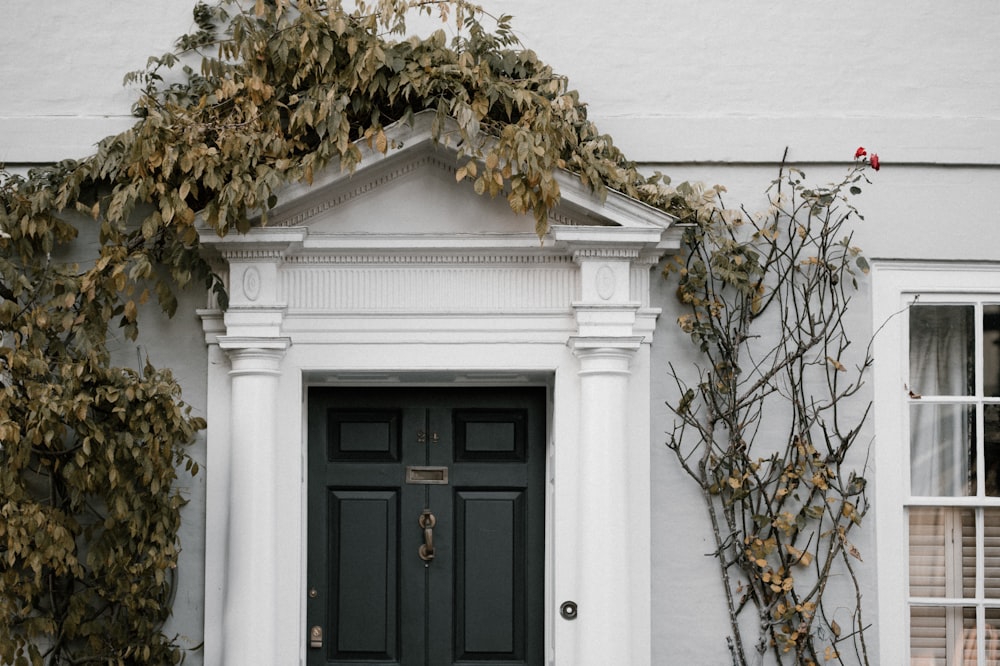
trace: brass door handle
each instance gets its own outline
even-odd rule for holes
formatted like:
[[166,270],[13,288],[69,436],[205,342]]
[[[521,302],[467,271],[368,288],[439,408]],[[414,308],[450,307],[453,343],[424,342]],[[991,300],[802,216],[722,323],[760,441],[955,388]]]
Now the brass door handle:
[[435,555],[433,540],[433,529],[436,523],[436,519],[432,512],[428,509],[424,509],[418,519],[418,523],[424,532],[424,543],[420,545],[419,552],[420,558],[426,562],[433,560]]

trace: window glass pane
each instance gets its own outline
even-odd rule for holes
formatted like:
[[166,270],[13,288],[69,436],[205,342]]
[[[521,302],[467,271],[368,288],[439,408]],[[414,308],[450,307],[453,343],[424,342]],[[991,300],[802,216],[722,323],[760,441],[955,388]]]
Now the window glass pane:
[[[977,650],[975,608],[969,607],[927,607],[913,606],[910,613],[910,646],[911,666],[973,666],[977,663]],[[989,636],[987,646],[992,643]],[[996,664],[992,660],[986,664]]]
[[[961,595],[966,598],[974,598],[976,594],[976,536],[975,511],[971,509],[962,511],[959,517],[960,525],[961,563],[959,574],[961,578]],[[957,540],[960,535],[956,535]]]
[[986,626],[985,630],[986,640],[985,648],[987,664],[1000,664],[1000,609],[996,608],[986,608]]
[[1000,397],[1000,305],[990,304],[983,307],[983,372],[984,394],[989,397]]
[[975,383],[974,364],[975,360],[974,309],[971,305],[925,305],[915,304],[909,309],[909,389],[919,395],[973,395]]
[[[984,518],[984,594],[987,599],[1000,599],[1000,508],[983,508]],[[1000,629],[1000,623],[996,626]]]
[[909,512],[909,589],[911,597],[937,597],[958,598],[964,596],[975,596],[975,522],[973,509],[934,507],[910,507]]
[[990,496],[1000,496],[1000,404],[989,404],[984,406],[984,447],[985,463],[984,461],[986,494]]
[[916,666],[926,664],[936,665],[945,663],[947,657],[946,614],[946,609],[942,607],[933,607],[913,606],[910,613],[910,645],[911,665]]
[[961,661],[955,663],[964,666],[973,666],[978,663],[983,663],[989,666],[1000,664],[998,660],[998,637],[995,624],[991,624],[991,620],[995,621],[995,609],[986,609],[985,640],[985,648],[986,662],[977,662],[978,645],[975,608],[964,608],[963,613],[963,620]]
[[963,496],[976,494],[974,467],[969,461],[975,456],[975,408],[969,405],[922,404],[913,403],[910,410],[911,493],[916,496]]

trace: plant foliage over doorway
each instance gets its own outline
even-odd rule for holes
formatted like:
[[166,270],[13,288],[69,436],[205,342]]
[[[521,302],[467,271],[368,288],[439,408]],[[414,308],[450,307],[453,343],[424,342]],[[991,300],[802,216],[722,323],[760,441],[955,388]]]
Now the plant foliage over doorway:
[[[646,180],[590,122],[575,92],[515,39],[507,16],[491,19],[494,30],[484,28],[482,10],[461,0],[357,2],[349,11],[338,2],[262,0],[250,7],[226,0],[194,7],[196,31],[178,39],[176,51],[149,59],[146,69],[126,75],[126,83],[140,85],[133,128],[100,141],[94,155],[15,175],[0,170],[0,657],[4,663],[174,663],[183,657],[172,639],[162,634],[177,555],[181,497],[173,485],[178,468],[198,471],[183,449],[204,425],[180,400],[180,388],[168,370],[114,368],[108,336],[137,337],[140,307],[154,297],[169,315],[177,309],[177,291],[189,284],[205,284],[225,307],[225,291],[199,250],[199,221],[220,235],[247,230],[255,218],[263,225],[284,184],[306,182],[328,165],[350,170],[360,159],[359,141],[383,153],[394,149],[383,128],[425,110],[434,113],[437,139],[461,146],[457,176],[480,193],[506,197],[513,211],[533,214],[539,234],[545,231],[548,211],[560,198],[553,170],[569,169],[600,193],[609,186],[682,214],[686,201],[657,177]],[[405,38],[406,18],[419,12],[439,16],[455,33]],[[78,256],[81,247],[94,249],[92,256]]]
[[[719,212],[714,190],[683,184],[673,188],[661,173],[646,177],[589,120],[576,91],[516,40],[508,16],[492,17],[463,0],[384,0],[352,3],[350,9],[333,0],[258,0],[251,6],[223,0],[193,9],[197,30],[178,39],[175,51],[151,58],[145,69],[126,75],[126,83],[140,86],[133,128],[100,141],[93,156],[32,170],[25,176],[0,172],[0,622],[0,660],[17,664],[177,663],[183,654],[162,630],[178,548],[177,532],[183,500],[173,485],[178,468],[198,471],[183,449],[205,424],[190,413],[170,372],[145,364],[141,371],[113,366],[108,340],[118,326],[128,339],[137,337],[139,308],[154,297],[169,315],[177,309],[177,291],[192,283],[205,285],[225,308],[224,286],[200,252],[200,225],[221,236],[265,223],[285,184],[308,183],[327,166],[350,170],[361,160],[360,142],[384,154],[395,149],[384,128],[425,111],[433,113],[435,138],[459,147],[458,181],[468,180],[477,193],[505,197],[513,211],[531,215],[540,236],[561,194],[553,171],[567,169],[600,194],[611,187],[692,223]],[[406,19],[420,13],[441,18],[453,35],[441,30],[424,37],[407,37]],[[70,260],[80,237],[93,240],[94,255]]]

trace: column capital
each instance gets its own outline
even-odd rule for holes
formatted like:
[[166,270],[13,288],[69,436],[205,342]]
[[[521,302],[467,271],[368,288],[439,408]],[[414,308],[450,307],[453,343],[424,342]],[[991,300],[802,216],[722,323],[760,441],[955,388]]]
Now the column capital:
[[291,345],[291,340],[287,338],[259,338],[239,336],[220,336],[218,339],[219,347],[226,351],[232,365],[230,375],[234,376],[243,375],[280,375],[280,363],[286,351]]
[[572,338],[570,342],[574,355],[579,359],[579,366],[578,373],[581,377],[591,375],[629,375],[632,358],[641,346],[642,337],[632,337],[630,338]]

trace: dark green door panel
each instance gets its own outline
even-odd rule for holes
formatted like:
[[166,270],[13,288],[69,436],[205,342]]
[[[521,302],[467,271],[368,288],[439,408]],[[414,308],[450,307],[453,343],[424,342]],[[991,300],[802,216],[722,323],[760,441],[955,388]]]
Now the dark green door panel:
[[335,660],[379,660],[392,663],[398,661],[398,582],[396,530],[398,523],[398,493],[390,490],[331,490],[328,496],[329,523],[338,527],[330,532],[328,555],[333,565],[328,583],[329,599],[336,604],[332,614],[337,623],[329,625],[330,656]]
[[[545,389],[350,389],[314,388],[309,391],[309,482],[308,625],[322,627],[324,647],[308,649],[308,666],[355,666],[538,665],[543,664]],[[447,483],[407,483],[407,467],[432,468],[415,476],[435,481],[447,473]],[[435,516],[434,528],[426,535],[418,520],[425,509]],[[433,543],[433,558],[425,561],[419,554],[427,536]]]
[[520,491],[464,491],[457,493],[456,520],[460,541],[456,544],[455,589],[456,630],[455,634],[456,656],[461,660],[525,659],[524,632],[517,629],[525,625],[526,593],[524,540],[520,537],[524,533],[525,509],[524,493]]

